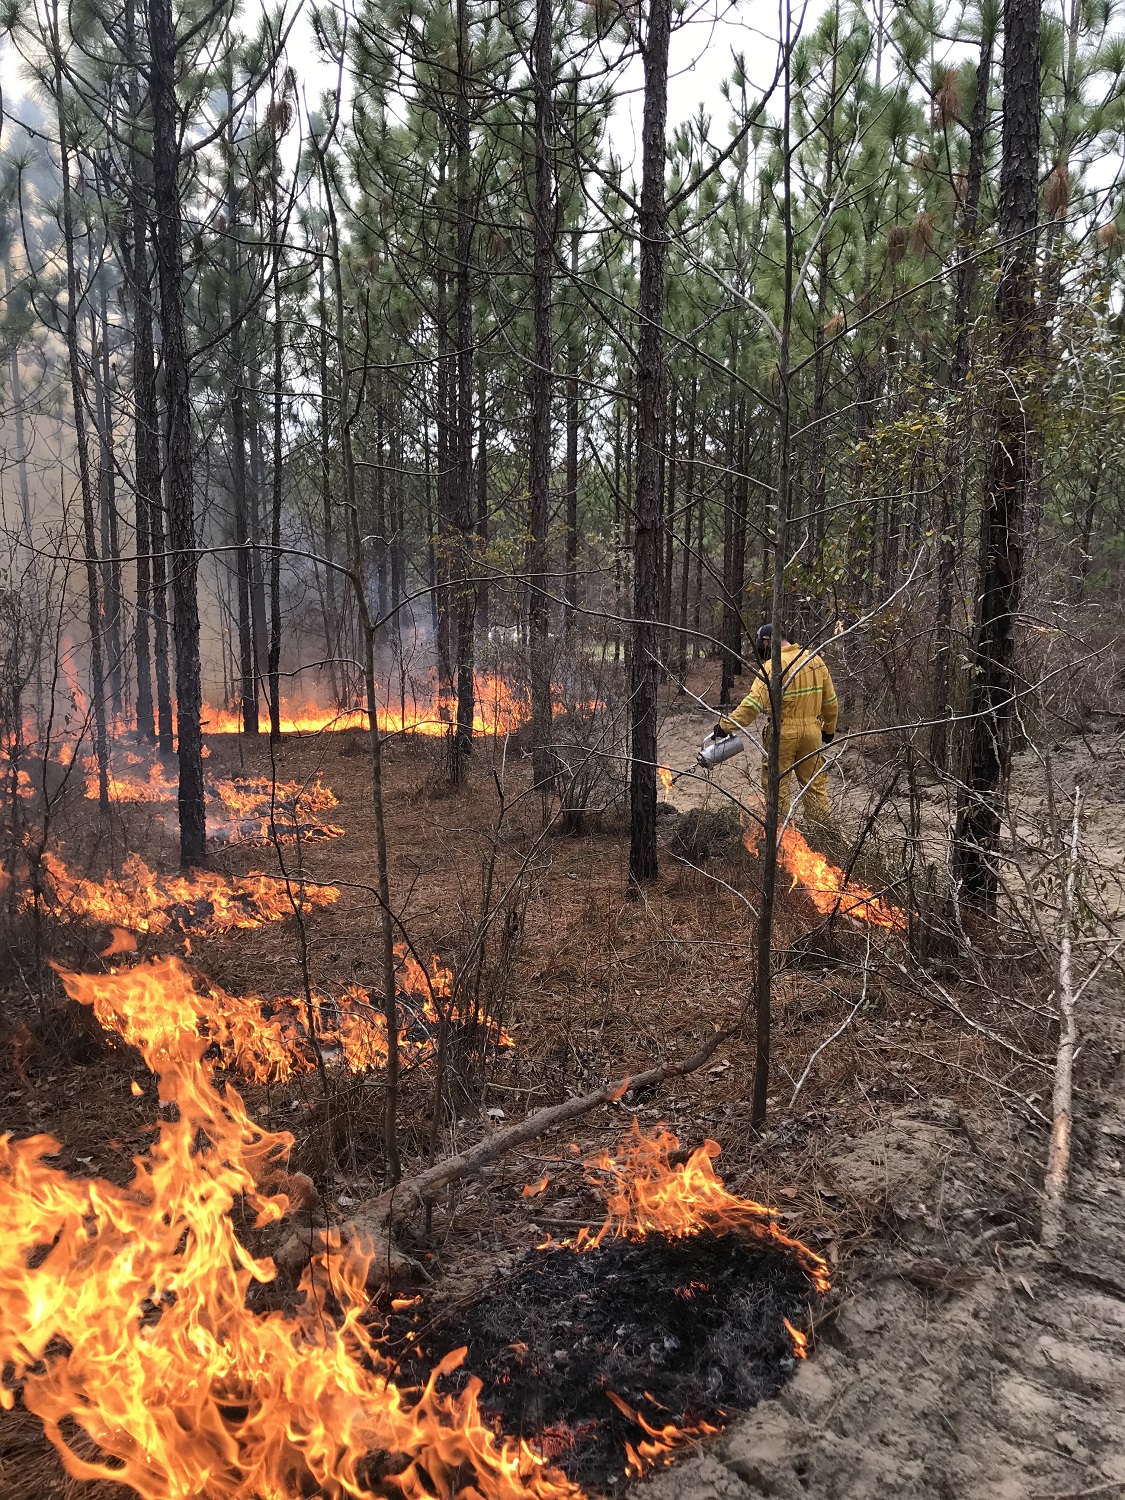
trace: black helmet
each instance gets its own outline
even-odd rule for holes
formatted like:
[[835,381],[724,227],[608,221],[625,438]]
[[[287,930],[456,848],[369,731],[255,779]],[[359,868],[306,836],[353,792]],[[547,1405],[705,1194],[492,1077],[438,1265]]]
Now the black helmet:
[[772,648],[772,623],[763,623],[757,630],[755,643],[758,656],[763,661],[770,656]]

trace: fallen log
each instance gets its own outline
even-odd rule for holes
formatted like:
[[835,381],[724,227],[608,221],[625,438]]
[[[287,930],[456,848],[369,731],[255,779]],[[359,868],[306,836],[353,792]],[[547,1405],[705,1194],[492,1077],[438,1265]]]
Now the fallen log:
[[[719,1046],[737,1031],[733,1025],[713,1034],[699,1051],[686,1060],[666,1062],[634,1076],[628,1074],[585,1095],[545,1107],[490,1135],[468,1150],[438,1162],[361,1205],[340,1233],[365,1241],[375,1249],[368,1277],[369,1288],[412,1274],[424,1274],[421,1267],[393,1247],[392,1222],[430,1204],[440,1192],[454,1182],[477,1175],[501,1155],[634,1090],[652,1087],[693,1073],[709,1061]],[[295,1277],[314,1254],[324,1247],[324,1231],[311,1227],[296,1230],[274,1256],[277,1266],[288,1276]]]

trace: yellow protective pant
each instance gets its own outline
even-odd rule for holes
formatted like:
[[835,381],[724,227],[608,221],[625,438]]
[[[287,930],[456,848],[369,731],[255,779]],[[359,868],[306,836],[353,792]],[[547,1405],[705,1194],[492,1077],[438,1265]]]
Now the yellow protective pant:
[[[808,822],[825,824],[832,820],[827,788],[827,777],[823,770],[822,737],[820,724],[815,721],[794,730],[783,726],[779,741],[779,759],[780,781],[778,818],[780,824],[788,814],[791,800],[791,780],[794,775],[803,793],[797,810]],[[763,790],[767,790],[768,772],[768,758],[763,756],[761,774]],[[764,739],[768,755],[768,731]]]

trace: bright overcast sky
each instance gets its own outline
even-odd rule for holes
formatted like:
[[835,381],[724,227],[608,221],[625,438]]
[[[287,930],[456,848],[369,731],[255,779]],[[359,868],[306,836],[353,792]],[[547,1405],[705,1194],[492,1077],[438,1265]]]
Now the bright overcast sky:
[[[743,53],[751,86],[755,91],[767,85],[774,73],[780,19],[776,0],[697,0],[672,38],[669,86],[668,131],[696,115],[701,102],[712,117],[712,140],[724,142],[726,105],[720,93],[721,83],[731,75],[733,54]],[[627,174],[639,175],[643,79],[643,67],[637,56],[620,79],[620,101],[611,134],[613,152],[621,158]],[[322,67],[317,60],[310,27],[303,16],[299,18],[290,39],[289,53],[310,104],[335,81],[335,70]],[[19,116],[18,100],[23,92],[18,74],[18,60],[7,40],[0,51],[0,78],[5,112]],[[822,9],[827,0],[811,0],[806,22]]]

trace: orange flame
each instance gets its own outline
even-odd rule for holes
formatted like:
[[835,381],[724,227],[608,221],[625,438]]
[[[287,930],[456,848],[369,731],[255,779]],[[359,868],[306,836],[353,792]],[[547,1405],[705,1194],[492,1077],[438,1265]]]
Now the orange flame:
[[[283,1218],[289,1199],[263,1186],[284,1165],[293,1137],[259,1129],[232,1088],[220,1093],[212,1080],[192,1015],[145,999],[151,977],[136,969],[126,976],[63,976],[73,998],[92,1004],[127,979],[135,984],[134,1031],[166,1106],[156,1139],[125,1189],[102,1179],[73,1179],[47,1161],[59,1144],[45,1135],[19,1141],[0,1136],[0,1369],[0,1406],[12,1409],[17,1383],[72,1477],[128,1484],[145,1500],[290,1500],[313,1491],[356,1499],[373,1494],[363,1469],[367,1454],[389,1457],[397,1491],[409,1500],[469,1494],[487,1500],[579,1500],[580,1492],[525,1443],[496,1436],[481,1414],[477,1379],[456,1398],[437,1393],[436,1381],[464,1358],[459,1350],[442,1362],[420,1394],[402,1391],[363,1321],[369,1252],[338,1240],[305,1271],[295,1313],[253,1312],[246,1304],[251,1289],[274,1281],[274,1264],[251,1254],[236,1236],[230,1211],[238,1201],[261,1229]],[[63,1426],[81,1429],[94,1449],[85,1457],[67,1442]]]
[[705,1422],[686,1428],[679,1428],[670,1422],[658,1428],[649,1423],[642,1414],[627,1403],[615,1392],[607,1390],[606,1395],[613,1405],[646,1433],[648,1439],[635,1445],[626,1441],[626,1474],[637,1479],[652,1467],[669,1463],[675,1455],[677,1448],[692,1440],[719,1432],[718,1428]]
[[108,875],[99,881],[86,879],[71,870],[59,857],[48,851],[42,857],[58,906],[82,919],[135,932],[159,934],[178,929],[211,935],[237,928],[248,929],[293,915],[295,905],[305,908],[333,904],[339,897],[339,889],[330,885],[304,885],[256,873],[230,879],[206,870],[187,875],[158,876],[137,855],[129,856],[123,863],[120,876]]
[[[317,1068],[316,1048],[309,1030],[310,1006],[306,999],[289,997],[267,1001],[256,995],[235,996],[210,983],[201,989],[190,971],[175,956],[157,959],[99,979],[88,999],[100,1024],[134,1046],[169,1024],[169,1011],[181,1022],[191,1016],[199,1034],[209,1040],[224,1064],[255,1083],[282,1082]],[[321,1055],[329,1065],[338,1060],[353,1074],[381,1067],[387,1060],[386,1023],[381,1004],[357,986],[349,986],[338,1000],[314,993],[311,1002],[312,1021]],[[401,944],[395,946],[399,967],[398,993],[410,996],[410,1005],[399,1005],[400,1059],[407,1066],[427,1060],[435,1050],[434,1036],[440,1017],[437,1001],[450,995],[453,975],[435,958],[428,975]],[[500,1046],[512,1044],[507,1032],[497,1032]]]
[[671,789],[673,779],[673,773],[670,768],[663,766],[658,766],[657,771],[658,776],[661,786],[666,793]]
[[111,939],[109,945],[99,953],[99,957],[104,959],[124,953],[136,951],[137,947],[136,939],[133,934],[120,927],[113,926],[111,930]]
[[[839,913],[891,931],[906,931],[907,915],[861,883],[846,877],[843,871],[829,862],[822,854],[812,849],[798,829],[792,823],[784,830],[779,847],[779,861],[792,877],[791,889],[801,884],[817,911],[826,916]],[[752,855],[758,850],[759,838],[756,832],[746,831],[743,842]]]
[[[443,690],[434,685],[428,696],[420,697],[412,690],[406,697],[405,706],[391,697],[379,711],[379,728],[383,734],[407,732],[429,736],[445,736],[455,718],[456,707]],[[529,704],[503,678],[489,674],[476,674],[474,688],[474,735],[501,735],[513,732],[530,718]],[[308,734],[369,728],[368,714],[364,707],[341,709],[322,706],[311,700],[303,704],[284,699],[279,720],[282,733]],[[206,734],[241,732],[240,711],[203,705],[203,729]]]
[[574,1247],[591,1251],[608,1238],[640,1239],[652,1231],[681,1238],[704,1232],[749,1234],[795,1256],[819,1293],[827,1290],[830,1282],[826,1261],[799,1241],[788,1236],[778,1228],[776,1210],[729,1193],[711,1163],[722,1153],[719,1144],[709,1138],[681,1164],[672,1165],[672,1157],[681,1146],[675,1134],[659,1126],[651,1137],[642,1134],[635,1118],[625,1145],[619,1155],[601,1154],[587,1163],[587,1175],[607,1197],[607,1217],[596,1234],[581,1231]]

